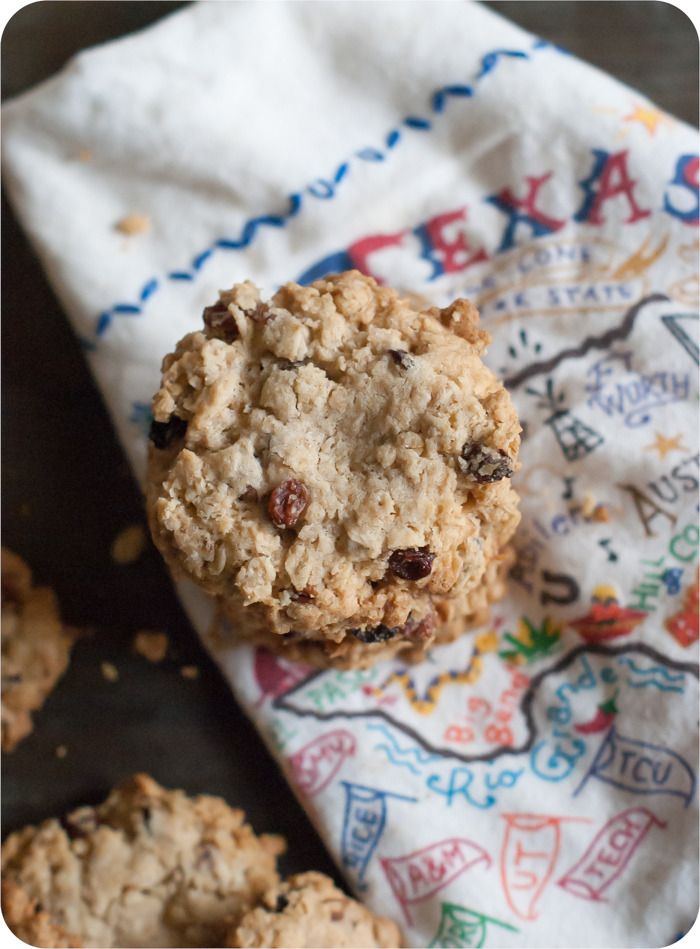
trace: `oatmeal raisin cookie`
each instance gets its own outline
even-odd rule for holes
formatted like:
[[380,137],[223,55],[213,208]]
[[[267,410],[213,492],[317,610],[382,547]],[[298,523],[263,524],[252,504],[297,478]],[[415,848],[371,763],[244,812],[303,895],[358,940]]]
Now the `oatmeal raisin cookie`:
[[276,857],[284,848],[281,838],[270,835],[256,837],[241,811],[230,807],[221,799],[209,796],[187,797],[183,791],[167,791],[146,775],[137,775],[114,790],[102,805],[79,808],[60,820],[52,819],[9,835],[2,847],[3,911],[7,924],[20,937],[36,946],[143,947],[220,947],[232,920],[255,905],[277,881]]
[[462,627],[503,590],[495,569],[520,519],[510,477],[517,467],[520,425],[507,391],[481,358],[488,339],[472,303],[460,299],[445,309],[423,308],[355,271],[320,280],[307,287],[287,283],[266,303],[250,282],[234,286],[203,312],[204,329],[187,335],[163,361],[161,386],[154,398],[148,482],[149,517],[154,540],[175,572],[189,577],[218,599],[242,637],[265,642],[278,650],[310,652],[322,663],[367,663],[387,654],[419,652]]
[[31,570],[19,556],[4,548],[2,552],[2,608],[1,612],[2,662],[2,697],[1,710],[2,732],[2,751],[11,752],[32,730],[32,713],[41,708],[49,694],[68,666],[70,653],[75,637],[61,622],[56,597],[49,587],[33,586]]

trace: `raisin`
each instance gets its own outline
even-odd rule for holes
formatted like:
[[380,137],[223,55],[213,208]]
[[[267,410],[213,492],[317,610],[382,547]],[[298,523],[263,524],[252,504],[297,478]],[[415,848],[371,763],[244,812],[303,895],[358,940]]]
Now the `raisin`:
[[205,866],[211,870],[214,866],[214,859],[212,847],[208,844],[199,845],[195,861],[195,868],[200,869]]
[[257,502],[259,499],[258,491],[251,485],[248,485],[246,488],[238,498],[239,501],[246,501]]
[[506,453],[498,449],[489,448],[480,444],[466,443],[462,450],[460,464],[463,472],[480,484],[495,482],[512,476],[514,469],[513,462]]
[[96,812],[89,807],[79,809],[68,815],[61,818],[60,822],[68,837],[72,840],[82,838],[95,831],[99,825],[99,821]]
[[411,368],[414,364],[413,360],[407,351],[401,350],[389,349],[389,353],[395,364],[404,369]]
[[402,635],[407,639],[417,642],[424,642],[432,638],[436,623],[435,614],[431,613],[423,619],[417,622],[411,615],[402,628]]
[[293,588],[290,592],[291,599],[302,604],[311,602],[315,599],[315,594],[313,590],[307,587],[302,590],[298,591]]
[[188,424],[187,421],[174,414],[170,416],[167,422],[152,421],[149,433],[149,438],[156,448],[161,449],[165,449],[171,447],[173,443],[185,436]]
[[385,642],[391,639],[401,631],[399,627],[389,628],[382,623],[375,627],[362,629],[354,628],[347,631],[360,641],[364,643],[372,643]]
[[389,569],[397,576],[406,580],[419,580],[431,574],[435,554],[431,553],[428,547],[416,548],[396,549],[389,558]]
[[271,519],[275,526],[282,528],[291,528],[297,524],[309,502],[309,492],[304,483],[296,479],[288,479],[273,489],[268,502],[268,511]]
[[265,324],[275,316],[269,312],[269,308],[267,304],[260,302],[256,306],[254,310],[247,310],[246,315],[254,322],[260,324]]
[[281,913],[286,909],[289,904],[289,900],[284,895],[280,894],[277,898],[274,911],[277,913]]
[[220,301],[213,305],[206,307],[203,312],[203,321],[206,327],[226,342],[231,344],[238,336],[238,328],[232,314],[230,313],[227,305]]
[[342,910],[333,910],[331,913],[331,920],[335,922],[339,922],[344,919],[344,914]]

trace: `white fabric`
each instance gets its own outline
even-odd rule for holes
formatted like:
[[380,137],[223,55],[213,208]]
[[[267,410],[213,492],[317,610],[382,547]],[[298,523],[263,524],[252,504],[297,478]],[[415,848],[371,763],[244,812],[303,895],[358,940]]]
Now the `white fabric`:
[[[150,398],[157,385],[160,361],[225,286],[249,277],[269,292],[288,279],[354,265],[441,304],[463,293],[476,300],[494,340],[486,360],[506,378],[526,428],[517,485],[523,497],[518,569],[489,626],[406,670],[395,662],[364,673],[308,673],[248,648],[210,648],[349,880],[372,907],[401,921],[408,946],[660,946],[689,928],[697,912],[696,667],[697,451],[697,144],[695,131],[655,110],[641,95],[472,3],[221,3],[191,6],[141,33],[80,54],[59,75],[4,107],[4,177],[12,201],[84,346],[130,461],[142,476]],[[194,590],[181,591],[200,633],[209,622],[210,606]],[[134,211],[149,216],[151,231],[125,237],[113,224]],[[531,214],[508,224],[529,190]]]

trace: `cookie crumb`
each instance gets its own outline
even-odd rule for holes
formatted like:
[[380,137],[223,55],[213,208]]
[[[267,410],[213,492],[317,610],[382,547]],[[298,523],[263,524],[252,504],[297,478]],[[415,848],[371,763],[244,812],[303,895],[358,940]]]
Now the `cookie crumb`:
[[147,215],[139,213],[131,213],[118,221],[114,226],[116,230],[123,234],[130,236],[148,232],[151,226],[150,218]]
[[102,675],[104,679],[110,682],[115,682],[119,680],[119,672],[115,665],[110,662],[103,661],[100,666]]
[[134,636],[132,646],[133,650],[150,662],[155,663],[159,663],[165,658],[169,644],[169,640],[166,633],[156,631],[140,630]]
[[76,156],[78,161],[85,162],[91,161],[93,157],[93,153],[90,149],[85,147],[81,147],[78,151]]
[[68,750],[66,746],[61,744],[55,748],[55,754],[56,758],[60,759],[64,759],[68,754]]
[[610,512],[606,505],[602,504],[598,504],[594,509],[591,516],[592,520],[597,523],[606,523],[610,521]]
[[195,665],[185,665],[180,668],[180,674],[183,678],[193,680],[199,678],[200,672],[199,667]]
[[596,505],[595,498],[588,492],[583,499],[581,507],[581,512],[584,518],[589,519],[593,515]]
[[146,537],[143,525],[135,524],[121,530],[112,543],[110,553],[112,558],[116,563],[124,565],[134,563],[142,555],[146,542]]

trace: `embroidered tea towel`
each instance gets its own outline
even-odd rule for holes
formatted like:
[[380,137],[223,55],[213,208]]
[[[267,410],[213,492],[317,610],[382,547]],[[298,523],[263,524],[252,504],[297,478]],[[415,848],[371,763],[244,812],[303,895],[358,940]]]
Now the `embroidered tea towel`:
[[698,349],[698,135],[627,87],[472,3],[217,3],[192,5],[139,34],[81,53],[59,75],[4,107],[4,166],[7,189],[75,328],[136,472],[143,474],[150,399],[158,384],[160,362],[222,288],[249,277],[265,290],[353,267],[442,305],[463,294],[476,302],[493,340],[486,360],[506,381],[523,422],[522,470],[516,478],[523,514],[509,593],[484,627],[411,668],[394,661],[363,672],[313,672],[246,646],[221,646],[206,637],[213,609],[203,596],[181,587],[190,615],[356,892],[375,909],[398,919],[410,946],[663,946],[690,928],[697,911],[698,498],[697,385]]

